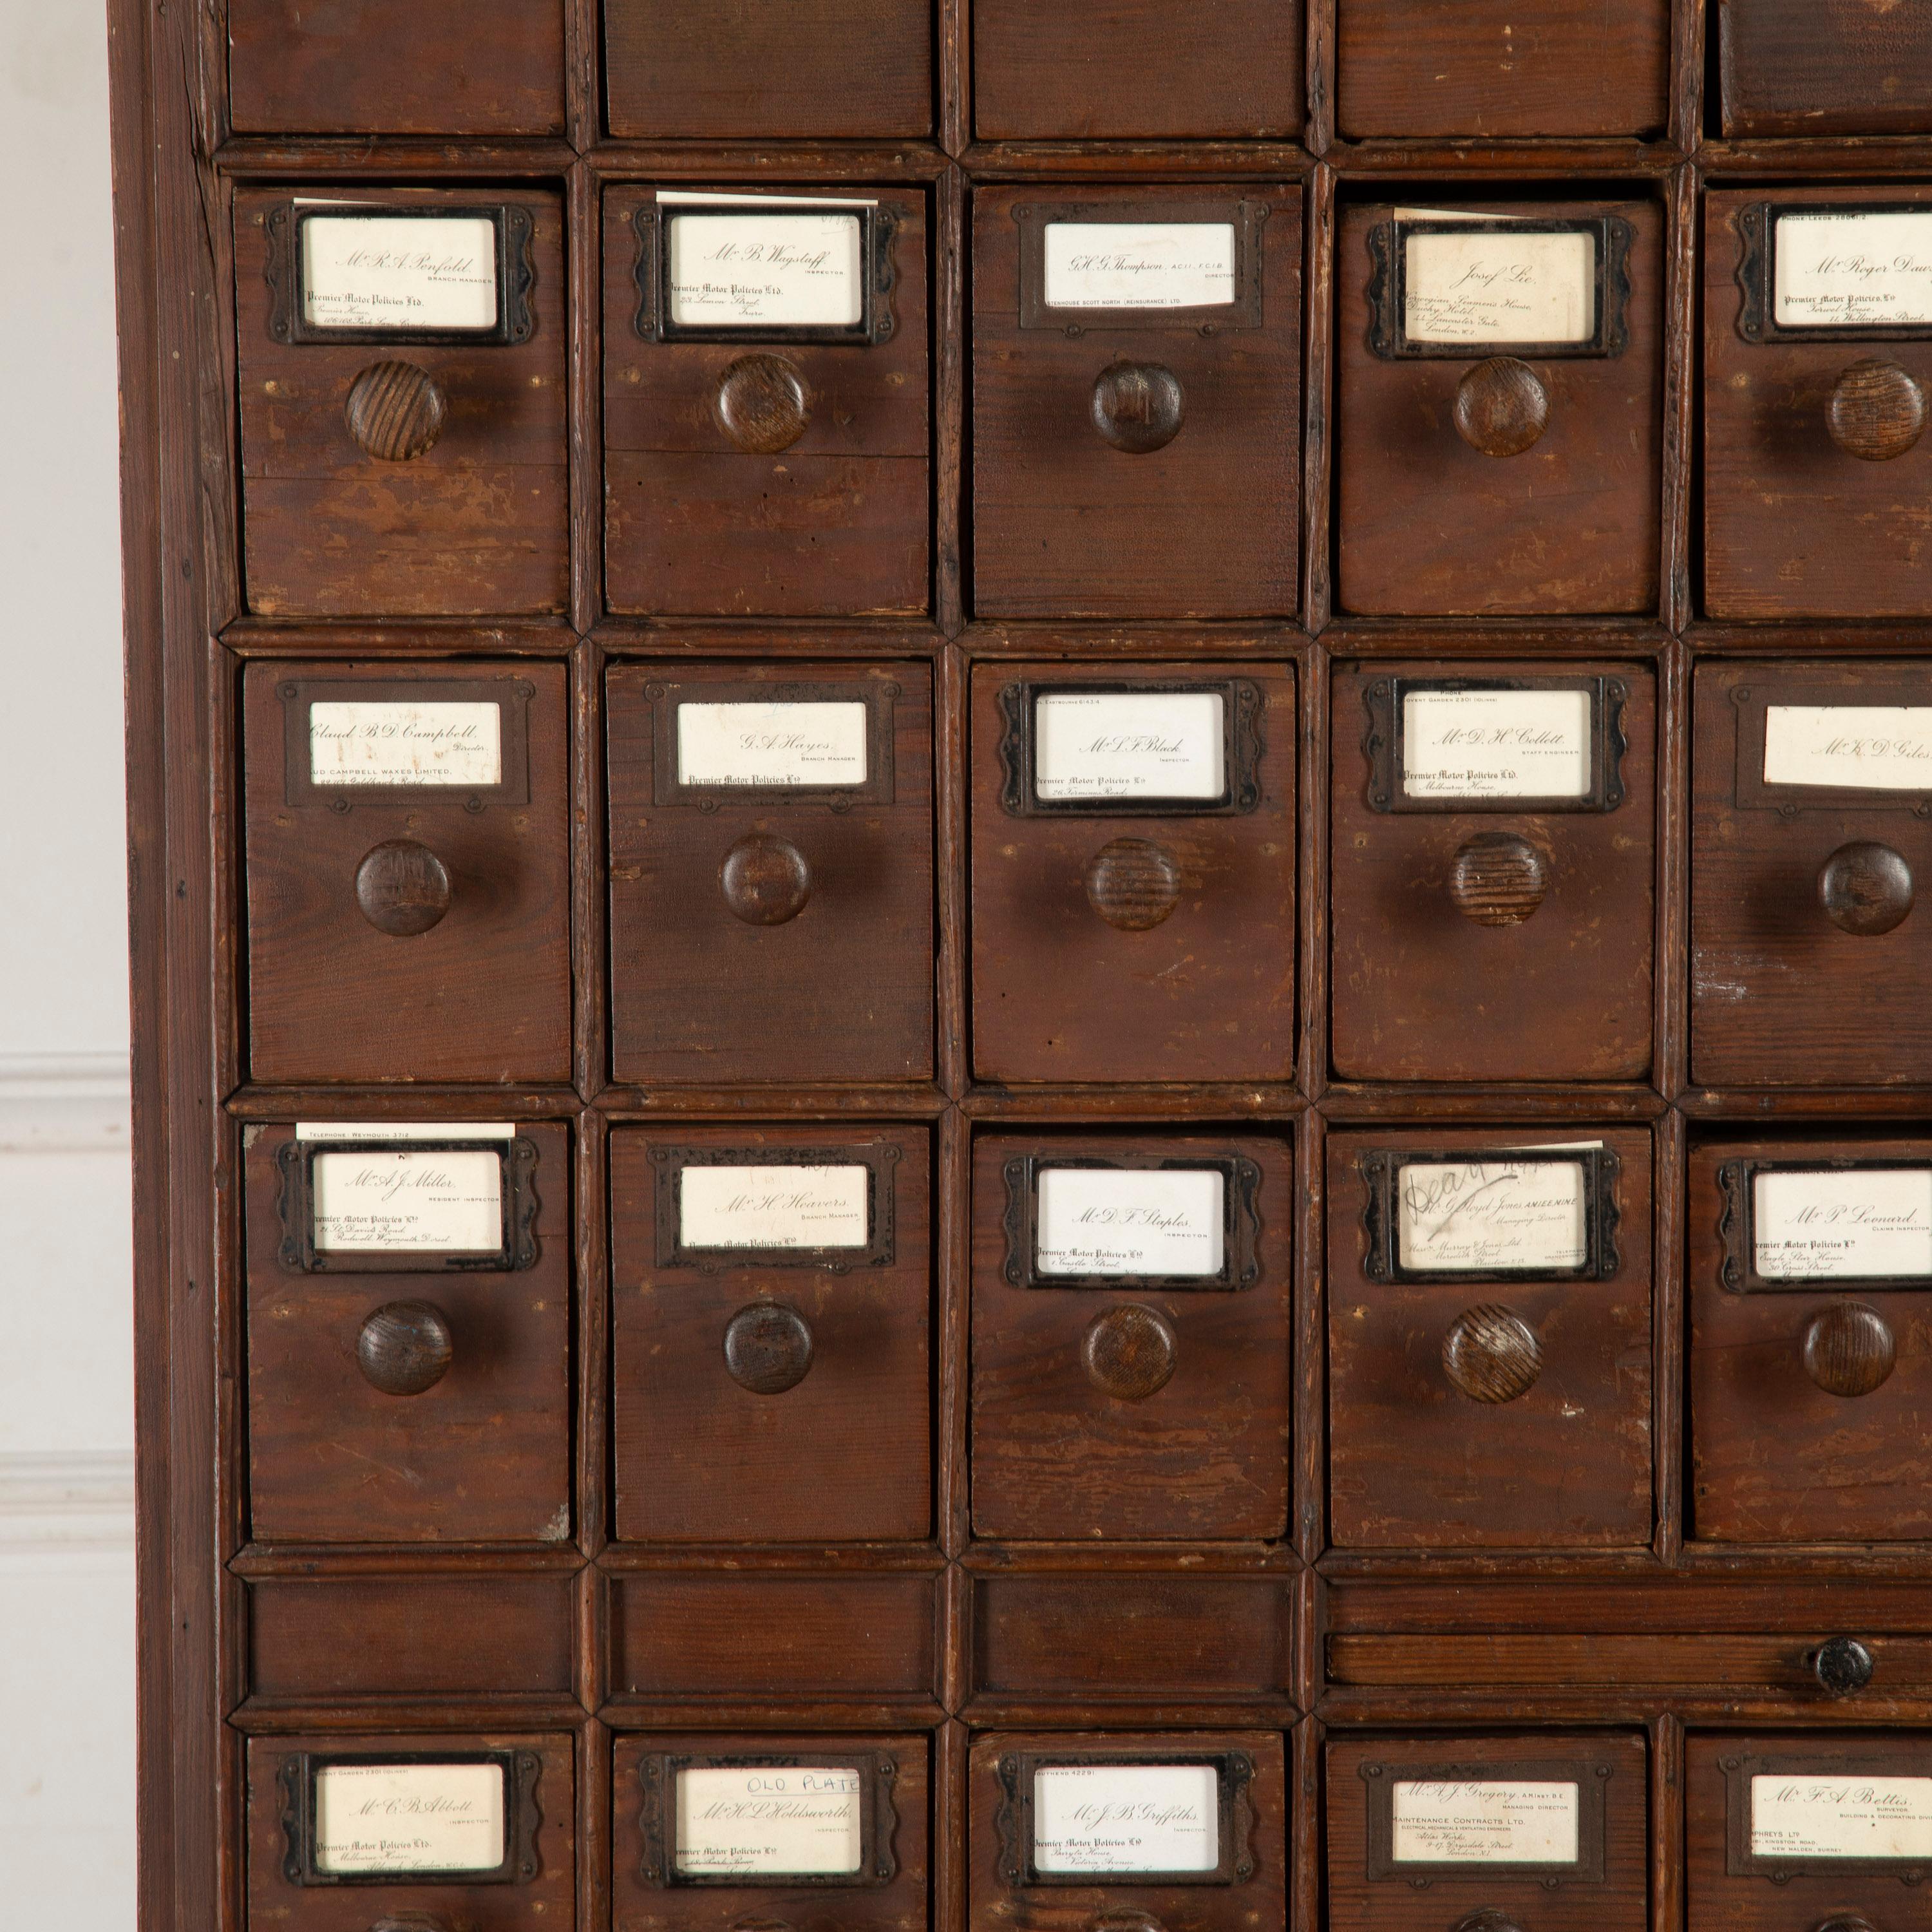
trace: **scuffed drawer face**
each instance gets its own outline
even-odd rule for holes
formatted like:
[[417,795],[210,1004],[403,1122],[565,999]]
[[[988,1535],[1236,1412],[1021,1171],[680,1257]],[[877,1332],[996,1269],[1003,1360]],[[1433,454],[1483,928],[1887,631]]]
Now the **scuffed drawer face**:
[[567,328],[562,205],[557,196],[530,188],[448,190],[357,187],[316,200],[260,188],[238,191],[234,214],[244,577],[248,609],[268,616],[454,616],[562,612],[569,589],[565,374]]
[[1003,1081],[1290,1079],[1294,1054],[1296,724],[1293,671],[1282,665],[1094,662],[1066,665],[978,666],[972,684],[974,1064],[981,1078]]
[[1722,126],[1726,136],[1923,134],[1932,130],[1932,11],[1915,0],[1724,0],[1714,16],[1720,36]]
[[1615,1732],[1525,1732],[1366,1739],[1331,1736],[1327,1750],[1328,1925],[1335,1932],[1440,1932],[1448,1928],[1534,1927],[1540,1932],[1642,1932],[1648,1925],[1647,1749],[1642,1737]]
[[1189,1927],[1205,1932],[1247,1932],[1284,1922],[1288,1843],[1282,1743],[1279,1732],[1180,1731],[1150,1735],[1084,1732],[1076,1734],[986,1735],[974,1742],[969,1766],[971,1854],[968,1921],[974,1932],[1048,1932],[1072,1924]]
[[1480,1133],[1420,1130],[1334,1132],[1328,1140],[1329,1466],[1332,1534],[1340,1547],[1626,1547],[1647,1545],[1652,1526],[1651,1138],[1647,1131]]

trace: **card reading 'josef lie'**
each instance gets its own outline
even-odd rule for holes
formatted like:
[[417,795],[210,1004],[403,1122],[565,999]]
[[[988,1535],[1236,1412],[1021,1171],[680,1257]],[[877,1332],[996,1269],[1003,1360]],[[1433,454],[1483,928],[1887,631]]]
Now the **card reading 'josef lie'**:
[[[1515,230],[1502,225],[1404,232],[1404,334],[1410,343],[1530,346],[1586,343],[1596,332],[1596,233],[1586,227],[1564,230]],[[1420,218],[1436,221],[1458,218],[1424,214]]]
[[1156,1170],[1048,1167],[1038,1172],[1036,1268],[1042,1275],[1213,1276],[1223,1265],[1225,1174],[1219,1169]]

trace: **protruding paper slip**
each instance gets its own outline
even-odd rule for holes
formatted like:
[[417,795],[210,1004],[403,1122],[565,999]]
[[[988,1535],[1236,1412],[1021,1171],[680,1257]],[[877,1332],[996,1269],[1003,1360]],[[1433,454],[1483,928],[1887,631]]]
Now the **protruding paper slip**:
[[690,1766],[676,1774],[675,1863],[680,1873],[710,1876],[825,1876],[858,1873],[862,1864],[863,1774],[852,1767],[782,1766]]
[[1218,1772],[1214,1765],[1084,1765],[1040,1766],[1034,1773],[1031,1860],[1040,1873],[1132,1874],[1212,1871],[1220,1862]]
[[499,1763],[324,1765],[315,1773],[314,1867],[320,1873],[345,1876],[380,1873],[489,1871],[502,1865],[505,1855],[504,1774]]

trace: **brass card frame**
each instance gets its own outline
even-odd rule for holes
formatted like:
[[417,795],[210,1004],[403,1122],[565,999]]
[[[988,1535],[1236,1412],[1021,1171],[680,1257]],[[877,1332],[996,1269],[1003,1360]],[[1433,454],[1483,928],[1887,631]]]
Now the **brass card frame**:
[[1914,1292],[1932,1288],[1932,1273],[1923,1276],[1839,1274],[1828,1276],[1766,1277],[1759,1273],[1756,1262],[1755,1178],[1762,1172],[1839,1173],[1891,1171],[1932,1172],[1932,1154],[1925,1158],[1834,1156],[1814,1159],[1736,1157],[1720,1162],[1715,1175],[1721,1201],[1717,1231],[1723,1258],[1720,1273],[1722,1287],[1735,1293],[1802,1293],[1815,1295],[1836,1292]]
[[[858,805],[896,803],[896,704],[903,688],[896,680],[790,679],[778,682],[747,680],[686,680],[672,673],[644,684],[641,693],[652,708],[652,799],[655,805],[714,812],[738,800],[752,806],[822,804],[836,814]],[[772,704],[859,701],[866,706],[866,779],[859,785],[686,784],[678,776],[677,713],[682,704]]]
[[[896,1259],[896,1169],[902,1151],[896,1144],[884,1139],[836,1145],[761,1145],[723,1148],[706,1144],[652,1145],[649,1151],[655,1178],[655,1265],[658,1268],[691,1268],[710,1276],[746,1268],[811,1268],[840,1275],[857,1268],[890,1268]],[[742,1166],[770,1168],[862,1165],[868,1168],[868,1239],[864,1247],[710,1247],[686,1246],[682,1240],[680,1178],[688,1167]]]
[[[1908,1768],[1898,1761],[1905,1754],[1901,1748],[1890,1754],[1869,1750],[1834,1753],[1828,1764],[1786,1754],[1726,1754],[1718,1760],[1726,1782],[1726,1872],[1730,1876],[1759,1876],[1780,1886],[1796,1876],[1886,1876],[1913,1888],[1932,1877],[1932,1859],[1761,1856],[1751,1852],[1751,1781],[1754,1776],[1782,1774],[1813,1778],[1860,1774],[1917,1777],[1932,1775],[1932,1770]],[[1924,1732],[1906,1730],[1898,1733],[1902,1740]]]
[[[1498,1878],[1533,1879],[1546,1889],[1606,1883],[1606,1791],[1616,1766],[1606,1760],[1527,1758],[1498,1762],[1399,1762],[1370,1760],[1356,1767],[1366,1786],[1366,1876],[1370,1882],[1401,1881],[1420,1891],[1444,1882],[1483,1885]],[[1577,1858],[1573,1862],[1399,1861],[1394,1856],[1394,1790],[1396,1784],[1406,1783],[1570,1783],[1578,1790]]]

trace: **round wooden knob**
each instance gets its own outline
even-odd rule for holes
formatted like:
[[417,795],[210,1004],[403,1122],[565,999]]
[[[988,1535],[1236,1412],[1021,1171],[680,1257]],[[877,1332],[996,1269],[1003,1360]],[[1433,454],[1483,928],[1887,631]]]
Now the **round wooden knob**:
[[1828,857],[1819,873],[1817,884],[1820,903],[1827,916],[1844,932],[1858,936],[1875,936],[1889,932],[1902,922],[1912,909],[1915,889],[1910,866],[1901,854],[1880,842],[1856,840],[1839,848]]
[[1802,1359],[1808,1374],[1819,1388],[1835,1396],[1850,1400],[1872,1393],[1887,1380],[1896,1364],[1896,1344],[1892,1330],[1879,1311],[1863,1303],[1840,1300],[1816,1316],[1807,1327],[1802,1342]]
[[1522,1396],[1538,1379],[1542,1364],[1541,1349],[1534,1330],[1516,1312],[1501,1305],[1486,1304],[1468,1309],[1456,1318],[1445,1335],[1442,1348],[1443,1367],[1450,1382],[1470,1400],[1488,1404],[1504,1404]]
[[789,359],[761,352],[733,361],[722,375],[715,398],[716,416],[728,436],[741,451],[774,455],[790,447],[804,433],[810,423],[811,392],[800,370]]
[[782,1304],[756,1303],[739,1310],[726,1324],[723,1353],[728,1374],[742,1387],[752,1393],[770,1396],[788,1391],[802,1380],[812,1366],[814,1347],[810,1326],[796,1310]]
[[1814,1932],[1876,1932],[1876,1928],[1870,1922],[1860,1915],[1846,1912],[1833,1914],[1820,1922]]
[[1925,398],[1917,381],[1896,363],[1876,358],[1860,361],[1844,371],[1833,388],[1828,406],[1826,423],[1833,442],[1844,452],[1859,460],[1874,462],[1893,460],[1910,452],[1919,441],[1925,427]]
[[1538,441],[1548,425],[1548,395],[1536,374],[1527,363],[1513,357],[1490,358],[1467,370],[1458,382],[1453,412],[1455,426],[1465,442],[1483,454],[1504,458],[1526,451]]
[[1513,926],[1526,921],[1544,902],[1549,885],[1547,861],[1540,850],[1524,838],[1512,833],[1488,832],[1474,836],[1459,849],[1452,863],[1449,883],[1450,896],[1459,911],[1478,924],[1494,927]]
[[1175,1370],[1177,1342],[1172,1327],[1160,1313],[1142,1304],[1129,1303],[1113,1306],[1095,1318],[1086,1329],[1081,1345],[1082,1362],[1090,1381],[1102,1392],[1120,1400],[1138,1401],[1150,1396],[1166,1384]]
[[1484,1907],[1465,1915],[1456,1922],[1450,1932],[1522,1932],[1520,1923],[1504,1912],[1492,1907]]
[[358,866],[355,884],[356,903],[365,918],[380,931],[394,937],[416,936],[429,931],[442,919],[450,908],[453,894],[450,878],[441,860],[429,848],[412,839],[394,839],[380,843],[365,854]]
[[1170,443],[1184,424],[1184,399],[1178,379],[1166,365],[1149,362],[1119,362],[1109,366],[1095,380],[1091,400],[1091,419],[1101,436],[1114,448],[1129,454],[1149,453]]
[[796,918],[807,904],[813,882],[803,855],[790,842],[773,835],[755,833],[741,838],[728,852],[720,868],[721,888],[728,907],[739,920],[756,926],[776,926]]
[[1827,1639],[1813,1652],[1809,1660],[1814,1674],[1821,1687],[1832,1696],[1846,1696],[1866,1687],[1872,1679],[1875,1663],[1867,1646],[1856,1639],[1841,1636]]
[[352,385],[345,403],[345,419],[351,437],[366,454],[385,461],[406,461],[422,456],[436,442],[446,421],[446,404],[440,389],[427,371],[410,362],[388,360],[362,370]]
[[1087,898],[1095,912],[1109,924],[1123,931],[1147,931],[1163,922],[1175,910],[1180,896],[1180,878],[1173,860],[1157,844],[1146,839],[1126,837],[1108,843],[1089,862],[1084,880]]
[[356,1356],[360,1370],[370,1384],[383,1394],[401,1397],[422,1394],[446,1375],[453,1359],[453,1339],[446,1318],[436,1306],[423,1300],[400,1300],[382,1305],[366,1317],[357,1337]]

